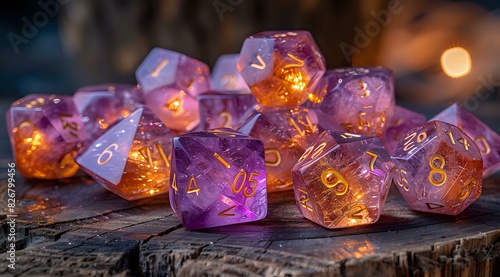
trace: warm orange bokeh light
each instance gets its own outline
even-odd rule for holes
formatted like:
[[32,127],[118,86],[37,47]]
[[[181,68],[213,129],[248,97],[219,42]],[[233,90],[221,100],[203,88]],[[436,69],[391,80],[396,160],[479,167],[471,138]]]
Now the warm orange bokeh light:
[[441,57],[441,65],[445,73],[449,76],[453,78],[457,78],[462,77],[466,75],[470,72],[471,68],[471,58],[469,52],[465,49],[461,47],[454,47],[444,51]]

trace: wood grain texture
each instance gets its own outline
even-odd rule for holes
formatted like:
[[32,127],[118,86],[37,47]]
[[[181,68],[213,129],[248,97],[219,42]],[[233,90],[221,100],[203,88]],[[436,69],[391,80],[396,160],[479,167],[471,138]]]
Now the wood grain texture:
[[[500,178],[494,177],[484,180],[483,196],[459,216],[444,216],[413,212],[404,201],[396,189],[392,188],[380,221],[372,225],[332,231],[321,227],[303,218],[298,212],[292,192],[270,194],[268,217],[258,222],[194,231],[185,230],[172,212],[166,195],[130,203],[107,191],[83,175],[60,182],[17,179],[16,270],[7,270],[7,234],[9,229],[3,219],[0,231],[0,275],[27,276],[37,275],[88,276],[204,276],[225,275],[250,276],[500,276]],[[0,195],[1,218],[6,220],[6,168],[1,168]]]

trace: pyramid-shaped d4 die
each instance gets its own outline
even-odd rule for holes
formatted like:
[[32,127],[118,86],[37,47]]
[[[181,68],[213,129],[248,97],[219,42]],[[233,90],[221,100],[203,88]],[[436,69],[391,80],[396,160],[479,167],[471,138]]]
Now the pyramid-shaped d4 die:
[[172,133],[148,108],[144,107],[135,111],[127,117],[109,129],[79,154],[76,160],[78,164],[99,183],[111,191],[128,200],[143,198],[168,192],[170,169],[170,158]]
[[261,219],[266,216],[267,210],[266,178],[264,154],[264,145],[261,141],[229,129],[217,129],[205,132],[199,132],[182,135],[174,138],[173,143],[171,181],[169,198],[172,208],[184,226],[188,229],[198,229],[247,222]]

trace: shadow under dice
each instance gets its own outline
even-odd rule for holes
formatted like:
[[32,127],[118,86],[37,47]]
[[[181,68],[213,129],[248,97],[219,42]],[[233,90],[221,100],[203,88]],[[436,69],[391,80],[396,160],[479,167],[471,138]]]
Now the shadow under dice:
[[79,153],[76,160],[82,169],[107,189],[128,200],[133,200],[152,196],[168,192],[170,169],[171,140],[173,135],[163,122],[158,118],[148,108],[144,107],[135,111],[127,117],[109,129],[85,149]]
[[298,209],[306,218],[327,228],[341,228],[374,223],[379,220],[391,183],[391,172],[393,165],[389,155],[378,138],[361,135],[332,131],[324,131],[309,148],[308,147],[293,169],[293,186]]
[[399,190],[410,206],[415,210],[436,213],[454,215],[459,214],[480,196],[482,188],[482,174],[483,164],[480,152],[475,143],[463,132],[456,126],[441,121],[432,121],[411,130],[406,135],[397,145],[392,155],[395,166],[393,179]]
[[242,47],[238,64],[238,69],[259,103],[264,106],[285,107],[294,107],[298,106],[306,101],[325,71],[326,62],[310,33],[306,31],[299,31],[283,32],[271,31],[255,34],[247,38]]
[[291,170],[305,150],[314,140],[318,136],[319,132],[317,126],[317,117],[313,111],[303,108],[276,108],[256,106],[245,114],[241,122],[238,127],[238,131],[264,141],[267,177],[267,188],[269,192],[288,190],[292,190],[292,181]]
[[78,111],[82,116],[82,120],[86,130],[89,142],[91,142],[100,136],[112,125],[116,122],[128,116],[129,114],[142,105],[142,92],[136,86],[115,84],[110,84],[106,85],[92,86],[80,88],[73,96],[73,99]]
[[263,142],[229,129],[217,129],[206,132],[199,132],[182,135],[174,138],[173,143],[171,181],[169,198],[171,205],[178,218],[187,229],[196,229],[248,222],[262,219],[266,216],[267,210],[266,178]]
[[483,159],[483,177],[487,177],[500,170],[500,136],[493,130],[459,104],[454,104],[441,112],[432,119],[449,123],[459,127],[463,131],[471,138],[478,147]]
[[327,120],[334,122],[342,126],[349,132],[369,135],[381,137],[386,124],[386,119],[391,118],[395,104],[392,72],[391,70],[378,67],[367,68],[355,67],[349,68],[341,68],[327,71],[323,77],[328,83],[327,93],[319,108],[321,112]]
[[15,160],[20,174],[27,178],[54,179],[71,177],[76,173],[79,167],[75,162],[73,157],[81,143],[86,142],[87,136],[81,118],[70,96],[41,95],[29,95],[13,103],[7,113],[7,126]]
[[136,71],[136,77],[141,87],[145,93],[145,103],[166,125],[169,129],[180,131],[191,131],[199,122],[199,109],[196,97],[200,94],[210,89],[210,79],[208,66],[202,62],[179,53],[159,48],[155,48],[148,55]]
[[252,108],[256,103],[254,96],[248,91],[242,91],[220,92],[212,91],[210,92],[204,93],[198,96],[200,111],[200,128],[203,130],[218,128],[234,128],[248,109]]

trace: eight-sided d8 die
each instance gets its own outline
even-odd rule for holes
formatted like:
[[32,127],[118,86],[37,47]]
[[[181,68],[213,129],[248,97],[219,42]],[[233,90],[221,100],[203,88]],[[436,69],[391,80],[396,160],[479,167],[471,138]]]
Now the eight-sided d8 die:
[[112,124],[126,117],[143,104],[142,93],[136,86],[117,84],[108,84],[106,85],[90,86],[81,88],[73,95],[73,99],[78,111],[82,116],[82,120],[86,130],[90,142],[94,140],[104,133]]
[[171,206],[186,229],[198,229],[253,221],[265,218],[267,211],[267,201],[264,150],[263,142],[229,129],[216,129],[206,132],[198,132],[182,135],[174,138],[173,143],[172,164],[170,194],[169,194]]
[[128,200],[133,200],[152,196],[168,192],[170,171],[170,158],[172,133],[156,115],[146,107],[135,110],[126,118],[120,121],[110,128],[101,136],[79,153],[76,160],[82,169],[107,189]]
[[191,131],[199,122],[199,108],[196,96],[210,89],[209,70],[207,65],[193,58],[171,51],[158,48],[154,48],[149,54],[136,71],[136,77],[141,87],[145,92],[145,104],[165,123],[168,128],[178,131]]
[[404,198],[414,210],[436,213],[455,215],[461,212],[479,197],[482,189],[482,159],[480,151],[474,142],[456,126],[440,121],[431,121],[409,131],[405,137],[399,142],[392,154],[392,158],[395,164],[394,181]]
[[254,106],[256,102],[254,96],[248,91],[210,91],[202,94],[198,96],[200,111],[200,126],[202,130],[218,128],[232,128],[236,125],[248,109]]
[[454,104],[441,112],[432,119],[435,120],[443,121],[459,127],[463,131],[475,142],[479,149],[483,158],[483,177],[487,177],[500,170],[500,136],[493,130],[459,104]]
[[211,80],[212,90],[221,91],[250,91],[245,81],[239,72],[237,66],[239,58],[239,54],[230,54],[228,55],[223,55],[218,58],[214,65],[211,76]]
[[349,132],[370,135],[380,137],[386,125],[386,119],[391,118],[395,103],[393,85],[392,70],[376,67],[366,68],[356,67],[332,69],[326,72],[323,78],[327,78],[328,84],[327,93],[319,108],[323,114],[327,115],[327,119],[336,123],[342,126]]
[[288,32],[270,31],[256,34],[247,38],[242,47],[238,64],[238,69],[259,103],[264,106],[285,107],[294,107],[298,106],[306,101],[324,72],[326,63],[310,33],[306,31],[292,31]]
[[305,150],[319,134],[317,126],[317,118],[314,112],[305,108],[278,108],[255,106],[254,108],[247,111],[237,128],[240,132],[262,140],[265,147],[267,179],[268,192],[287,190],[292,190],[292,182],[291,169]]
[[20,174],[27,178],[54,179],[72,177],[80,167],[74,162],[73,156],[80,144],[87,140],[87,136],[80,115],[77,111],[71,96],[41,95],[29,95],[13,103],[7,113],[7,126],[14,155]]
[[389,155],[379,140],[375,137],[332,131],[324,131],[304,153],[292,170],[294,191],[299,211],[308,219],[327,228],[339,228],[374,223],[379,219],[391,184],[391,171],[394,165]]

